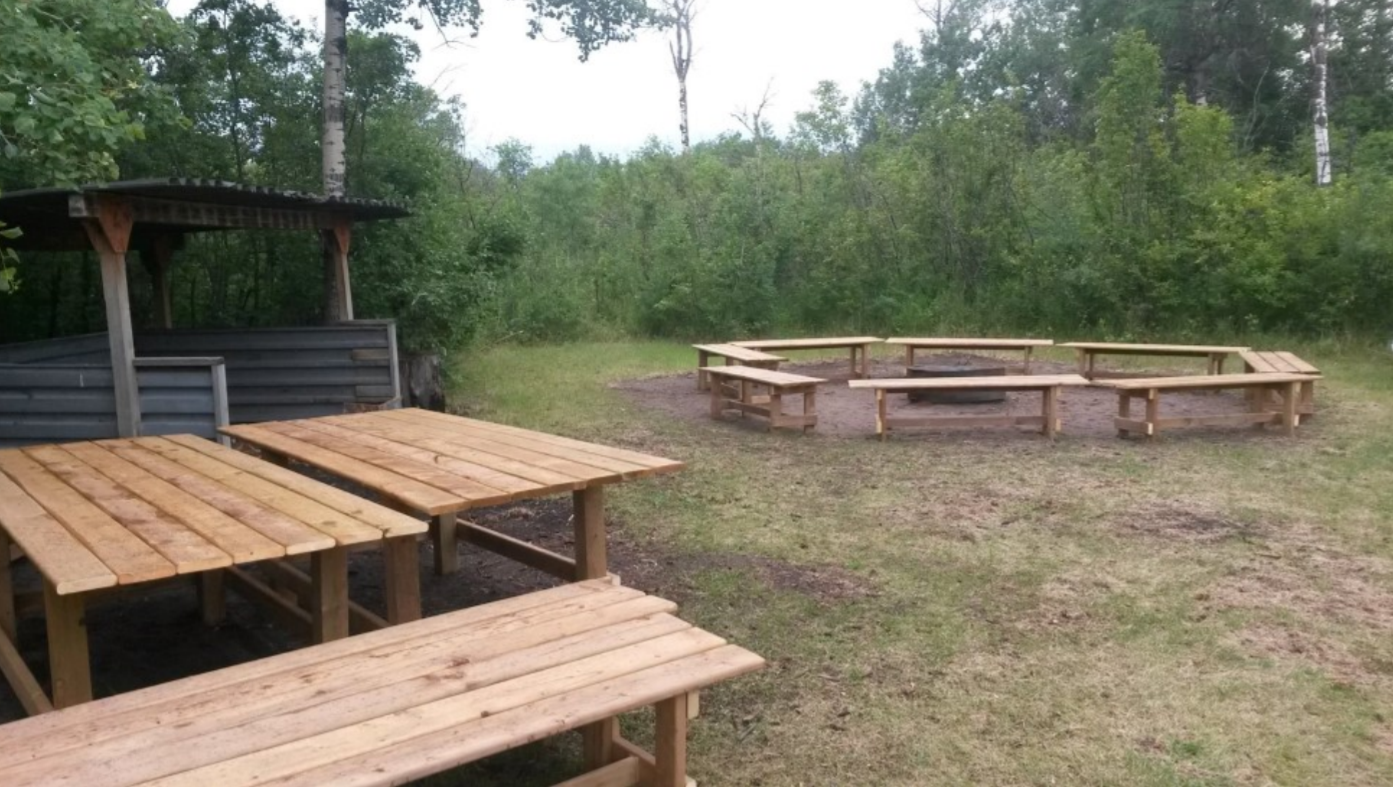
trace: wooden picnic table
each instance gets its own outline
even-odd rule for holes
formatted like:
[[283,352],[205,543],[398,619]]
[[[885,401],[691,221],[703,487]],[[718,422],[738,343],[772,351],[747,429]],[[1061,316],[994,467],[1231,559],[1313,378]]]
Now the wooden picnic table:
[[[757,340],[731,342],[734,346],[763,351],[814,350],[821,349],[846,349],[850,350],[851,370],[851,377],[865,378],[869,376],[869,351],[871,345],[882,343],[884,339],[868,336],[849,337]],[[860,356],[858,365],[858,352]]]
[[[429,517],[435,549],[435,570],[442,575],[458,568],[457,538],[572,582],[608,576],[603,494],[606,485],[681,470],[682,462],[525,429],[419,409],[398,409],[346,415],[228,427],[222,431],[236,440],[259,449],[271,462],[300,462],[357,484],[405,511]],[[457,518],[467,510],[571,492],[574,507],[575,557],[567,557]]]
[[916,350],[923,349],[948,350],[964,350],[1022,352],[1024,356],[1022,370],[1022,374],[1030,374],[1032,355],[1036,348],[1054,346],[1053,340],[1045,339],[953,338],[934,338],[892,338],[884,340],[886,344],[903,346],[905,350],[905,367],[914,366]]
[[1130,355],[1208,358],[1208,375],[1222,374],[1225,362],[1229,355],[1249,351],[1250,347],[1236,346],[1182,345],[1166,344],[1139,344],[1092,342],[1070,342],[1058,346],[1076,349],[1079,374],[1091,380],[1095,378],[1095,362],[1098,355]]
[[[380,543],[386,559],[388,621],[396,624],[421,617],[415,538],[427,528],[418,520],[194,435],[78,442],[0,450],[0,556],[0,667],[30,714],[85,702],[93,699],[84,608],[91,597],[113,590],[141,586],[182,575],[197,575],[205,621],[216,624],[224,614],[224,583],[308,629],[313,641],[322,642],[348,636],[350,623],[347,566],[348,547]],[[16,601],[8,556],[12,542],[32,561],[42,578],[52,689],[50,700],[20,658],[16,638]],[[242,570],[243,565],[293,556],[309,556],[311,576],[283,567],[300,578],[310,610],[294,606]]]

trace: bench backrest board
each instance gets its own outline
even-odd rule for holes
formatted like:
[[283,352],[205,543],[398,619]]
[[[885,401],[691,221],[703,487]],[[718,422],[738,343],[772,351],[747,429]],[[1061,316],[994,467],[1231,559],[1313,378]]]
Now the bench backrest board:
[[827,382],[825,379],[751,367],[737,366],[726,366],[724,367],[706,367],[702,370],[717,378],[733,378],[775,387],[816,385]]
[[1092,385],[1120,390],[1171,390],[1258,387],[1266,385],[1307,382],[1320,378],[1314,375],[1305,375],[1281,373],[1254,373],[1250,374],[1215,375],[1176,377],[1093,380]]
[[1023,375],[937,378],[896,378],[861,380],[852,380],[847,383],[852,389],[876,389],[896,391],[945,389],[953,390],[1034,390],[1067,386],[1085,386],[1089,384],[1088,380],[1079,375],[1070,374],[1066,375]]

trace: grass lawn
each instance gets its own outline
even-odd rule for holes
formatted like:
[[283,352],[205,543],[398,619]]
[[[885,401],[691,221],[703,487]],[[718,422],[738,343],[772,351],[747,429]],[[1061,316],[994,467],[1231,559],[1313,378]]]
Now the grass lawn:
[[1054,445],[1024,433],[1016,440],[978,440],[965,433],[904,437],[889,441],[759,433],[709,421],[684,420],[642,407],[608,383],[643,375],[691,371],[695,353],[680,344],[629,343],[479,350],[457,357],[454,400],[479,417],[630,447],[687,461],[690,469],[673,477],[623,485],[610,496],[617,534],[695,567],[682,616],[767,657],[771,668],[711,691],[692,735],[692,774],[702,785],[1227,784],[1368,785],[1393,783],[1393,355],[1370,349],[1296,348],[1328,374],[1317,391],[1321,415],[1292,442],[1276,436],[1225,440],[1177,431],[1153,443],[1064,436]]

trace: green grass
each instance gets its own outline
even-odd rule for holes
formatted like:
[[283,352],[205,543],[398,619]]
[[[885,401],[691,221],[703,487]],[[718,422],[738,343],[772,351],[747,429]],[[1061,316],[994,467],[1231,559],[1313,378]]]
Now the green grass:
[[[1328,375],[1319,392],[1321,416],[1295,440],[1188,440],[1183,432],[1156,444],[1067,437],[1052,445],[1023,434],[1018,444],[945,435],[889,441],[757,433],[649,410],[609,384],[629,377],[690,371],[696,358],[685,345],[610,343],[528,348],[502,347],[460,355],[453,370],[455,402],[474,415],[681,458],[689,470],[669,478],[621,485],[610,499],[622,536],[700,566],[683,616],[766,656],[772,668],[713,690],[693,731],[692,774],[704,785],[939,784],[1352,785],[1393,783],[1393,366],[1388,352],[1351,343],[1294,347]],[[751,555],[794,574],[845,576],[865,593],[822,593],[716,557]],[[552,744],[539,750],[568,768],[569,750]]]

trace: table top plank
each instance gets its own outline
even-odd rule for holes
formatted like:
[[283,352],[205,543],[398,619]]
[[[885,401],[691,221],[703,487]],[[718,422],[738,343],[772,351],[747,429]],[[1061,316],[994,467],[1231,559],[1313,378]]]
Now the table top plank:
[[822,349],[843,348],[880,343],[884,342],[882,338],[870,336],[857,336],[855,337],[842,337],[754,340],[729,342],[730,344],[747,349],[771,350]]
[[360,440],[348,440],[303,425],[299,422],[272,422],[261,424],[262,428],[415,480],[463,499],[472,500],[492,498],[506,499],[506,493],[501,490],[449,472],[435,465],[380,450]]
[[278,433],[262,426],[242,425],[223,428],[223,432],[234,437],[331,472],[395,499],[415,509],[434,515],[468,507],[470,500],[382,468]]
[[[281,485],[235,467],[226,465],[187,446],[157,439],[141,441],[141,447],[208,477],[265,507],[331,539],[339,545],[350,545],[375,541],[383,538],[383,531],[352,516],[336,510],[325,503],[323,494],[310,495]],[[327,485],[305,478],[313,486],[305,492]]]
[[248,494],[220,483],[196,467],[189,467],[171,460],[153,447],[156,441],[145,439],[138,442],[123,440],[102,441],[98,445],[105,450],[178,488],[277,544],[286,555],[296,555],[333,547],[336,543],[333,538],[254,499]]
[[922,338],[909,337],[887,338],[885,344],[908,346],[917,348],[934,349],[1020,349],[1054,346],[1055,342],[1051,339],[1007,338],[928,337]]
[[24,492],[37,501],[76,538],[105,564],[117,578],[118,584],[129,584],[175,576],[175,566],[148,544],[18,449],[0,450],[0,470],[7,474]]
[[50,581],[60,595],[64,595],[117,585],[117,578],[104,563],[5,474],[0,471],[0,526]]
[[720,366],[716,367],[706,367],[702,370],[713,376],[739,379],[764,384],[779,386],[800,386],[815,385],[827,382],[825,379],[802,375],[750,367],[738,366]]
[[589,454],[615,459],[646,468],[654,472],[671,472],[682,469],[685,465],[678,461],[605,445],[591,443],[562,436],[481,420],[413,408],[393,411],[384,411],[384,413],[409,413],[418,418],[429,419],[438,424],[460,423],[481,431],[497,432],[561,447],[577,449]]
[[291,470],[267,463],[240,452],[192,435],[180,435],[164,438],[176,445],[205,455],[232,470],[256,477],[296,493],[310,497],[325,506],[360,523],[379,530],[388,538],[425,533],[428,528],[425,523],[411,516],[365,499],[349,492],[317,482]]
[[287,550],[278,543],[165,480],[93,443],[75,443],[63,447],[66,451],[127,490],[180,522],[229,555],[236,564],[283,557]]
[[1122,390],[1139,390],[1214,389],[1306,382],[1323,378],[1313,375],[1278,373],[1247,373],[1239,374],[1146,378],[1121,378],[1092,381],[1093,386]]
[[1073,374],[1059,375],[1010,375],[940,378],[889,378],[848,381],[849,387],[855,389],[876,389],[898,391],[920,390],[987,389],[1003,390],[1007,389],[1030,390],[1071,386],[1086,386],[1090,384],[1086,378]]
[[1180,345],[1172,344],[1142,344],[1095,342],[1069,342],[1058,346],[1097,353],[1129,354],[1182,355],[1196,355],[1227,354],[1240,353],[1252,348],[1239,346]]
[[321,432],[345,440],[356,441],[386,453],[391,453],[435,466],[464,478],[471,479],[498,492],[510,494],[530,490],[536,485],[525,478],[498,471],[489,467],[433,451],[413,435],[409,443],[396,440],[411,433],[399,429],[362,421],[349,421],[349,426],[340,426],[333,422],[333,416],[294,422],[303,428]]
[[478,441],[488,441],[488,445],[505,445],[541,456],[549,456],[592,468],[582,479],[605,478],[617,472],[627,478],[645,474],[650,468],[633,462],[600,455],[590,451],[569,447],[535,439],[492,430],[482,429],[471,423],[465,422],[439,423],[419,418],[409,411],[391,411],[402,414],[394,417],[412,422],[413,426],[421,425],[429,429],[443,429],[466,438],[472,446]]
[[127,530],[139,537],[172,563],[178,574],[193,573],[232,565],[232,557],[197,533],[119,485],[59,446],[38,446],[23,449],[25,453],[104,511]]

